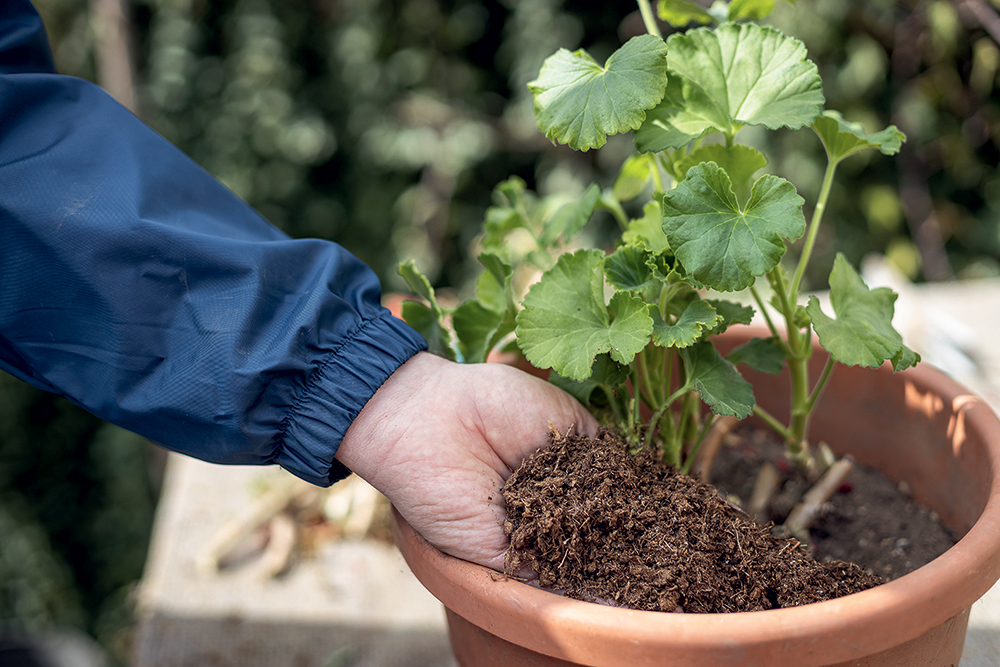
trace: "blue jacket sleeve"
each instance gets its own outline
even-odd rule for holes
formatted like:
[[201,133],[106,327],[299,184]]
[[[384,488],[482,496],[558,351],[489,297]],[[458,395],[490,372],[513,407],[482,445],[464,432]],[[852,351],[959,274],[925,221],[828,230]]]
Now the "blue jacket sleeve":
[[394,370],[426,345],[422,338],[381,306],[378,279],[366,266],[335,243],[288,238],[97,87],[85,81],[55,74],[41,24],[28,0],[8,0],[0,17],[0,367],[37,387],[63,395],[97,415],[174,450],[215,462],[246,464],[275,463],[313,483],[328,485],[348,472],[332,458],[346,430],[367,401]]

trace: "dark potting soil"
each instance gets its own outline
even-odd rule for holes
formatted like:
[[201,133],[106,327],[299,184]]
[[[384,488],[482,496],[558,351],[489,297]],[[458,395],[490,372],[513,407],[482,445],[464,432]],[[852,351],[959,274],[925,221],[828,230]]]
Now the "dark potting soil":
[[[629,455],[625,446],[606,431],[596,439],[552,433],[549,447],[536,453],[509,478],[503,490],[508,514],[504,528],[511,541],[505,568],[511,576],[527,568],[537,573],[539,585],[574,598],[637,609],[697,613],[752,611],[793,606],[840,597],[878,585],[884,576],[893,577],[923,564],[916,555],[919,540],[910,532],[874,532],[865,539],[876,553],[901,551],[906,557],[889,569],[864,557],[852,546],[859,538],[848,537],[848,546],[833,548],[827,535],[844,535],[844,524],[865,513],[857,507],[830,511],[817,523],[816,558],[799,541],[773,534],[771,525],[760,525],[714,488],[660,464],[653,454]],[[731,462],[755,449],[753,443],[742,441],[718,453],[712,476],[725,480],[725,469],[741,467]],[[867,481],[852,477],[852,492],[839,494],[835,506],[844,498],[858,500]],[[730,479],[725,493],[733,493],[743,482]],[[948,547],[932,546],[930,560]],[[864,568],[840,558],[862,561]]]
[[[853,562],[886,580],[896,579],[930,562],[956,543],[956,538],[942,523],[935,512],[913,501],[905,484],[896,484],[876,469],[856,464],[838,493],[827,502],[809,530],[809,548],[821,559],[839,559]],[[780,487],[769,503],[764,520],[781,526],[794,505],[812,483],[785,464],[783,445],[771,431],[739,426],[720,449],[711,468],[712,483],[725,493],[745,499],[751,494],[756,474],[762,464],[769,462],[781,471]]]

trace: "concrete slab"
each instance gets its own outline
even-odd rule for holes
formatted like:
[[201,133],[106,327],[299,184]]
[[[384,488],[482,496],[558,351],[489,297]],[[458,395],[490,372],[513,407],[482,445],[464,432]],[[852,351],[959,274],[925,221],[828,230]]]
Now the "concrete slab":
[[313,557],[294,564],[287,574],[277,579],[264,577],[250,564],[211,573],[198,568],[198,559],[220,530],[258,496],[260,487],[288,474],[276,469],[218,466],[171,454],[145,575],[139,591],[138,613],[140,620],[135,650],[134,667],[188,667],[206,665],[214,667],[271,667],[282,665],[306,667],[453,667],[442,606],[417,582],[394,547],[374,540],[330,541],[322,544]]

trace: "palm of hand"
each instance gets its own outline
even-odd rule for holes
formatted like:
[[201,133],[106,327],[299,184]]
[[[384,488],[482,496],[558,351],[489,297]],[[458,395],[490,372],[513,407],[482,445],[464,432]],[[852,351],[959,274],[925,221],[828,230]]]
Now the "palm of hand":
[[597,426],[592,416],[573,398],[548,383],[499,363],[462,366],[422,352],[400,367],[367,404],[349,430],[338,453],[338,459],[385,494],[411,526],[442,551],[501,571],[507,542],[502,530],[505,512],[501,491],[505,479],[528,456],[546,443],[549,422],[562,432],[574,426],[579,431],[593,433]]

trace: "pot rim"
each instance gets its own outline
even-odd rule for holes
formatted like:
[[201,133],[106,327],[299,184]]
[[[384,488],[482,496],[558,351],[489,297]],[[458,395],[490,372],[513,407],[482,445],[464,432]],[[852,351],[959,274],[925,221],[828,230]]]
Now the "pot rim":
[[[724,614],[678,614],[617,608],[566,598],[513,579],[495,571],[442,553],[417,534],[393,508],[393,526],[399,547],[412,571],[428,590],[454,612],[487,631],[541,653],[585,663],[601,654],[619,658],[619,664],[644,664],[662,656],[667,637],[673,656],[739,642],[747,656],[794,652],[808,664],[810,656],[826,665],[881,651],[919,636],[970,608],[1000,577],[1000,420],[990,407],[941,371],[924,364],[898,374],[923,392],[932,389],[948,404],[959,407],[966,434],[975,432],[985,445],[990,477],[987,503],[972,527],[953,547],[933,561],[904,576],[874,588],[837,599],[792,608]],[[570,646],[560,643],[551,628],[570,623],[583,630]],[[624,656],[620,646],[610,650],[602,636],[630,636],[635,655]],[[506,612],[519,614],[524,621],[514,633],[497,626],[497,618]],[[885,367],[872,372],[892,372]]]

